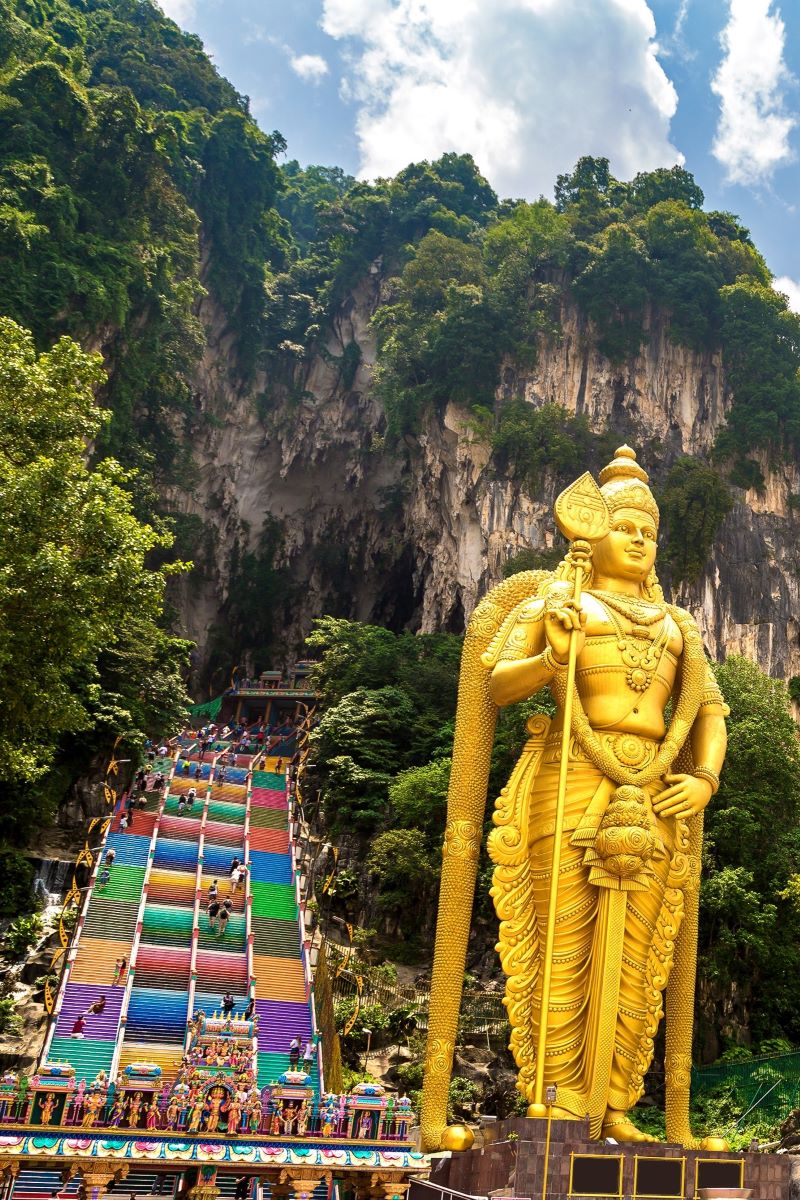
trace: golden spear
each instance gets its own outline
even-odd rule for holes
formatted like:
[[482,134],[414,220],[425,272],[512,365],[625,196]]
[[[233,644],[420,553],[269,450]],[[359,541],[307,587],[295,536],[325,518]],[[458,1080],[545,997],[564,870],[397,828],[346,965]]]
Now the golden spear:
[[[534,1082],[534,1100],[528,1109],[528,1116],[547,1116],[547,1107],[544,1102],[544,1071],[548,1031],[549,1009],[563,831],[572,719],[572,704],[577,658],[577,628],[570,629],[562,737],[545,944],[542,959],[542,981]],[[575,611],[579,610],[583,580],[592,552],[592,544],[606,536],[610,527],[609,511],[604,498],[592,476],[587,472],[561,493],[555,503],[555,518],[562,533],[570,542],[570,557],[575,569],[573,595],[568,603]]]

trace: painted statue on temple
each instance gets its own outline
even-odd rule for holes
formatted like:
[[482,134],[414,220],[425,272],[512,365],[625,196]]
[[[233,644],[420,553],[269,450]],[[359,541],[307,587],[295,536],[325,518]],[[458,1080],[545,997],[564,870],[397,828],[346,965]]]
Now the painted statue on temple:
[[422,1117],[423,1142],[427,1149],[463,1147],[462,1132],[446,1130],[446,1108],[496,711],[549,687],[557,713],[528,720],[529,740],[495,808],[488,849],[495,866],[492,893],[500,923],[498,948],[507,980],[505,997],[520,1091],[529,1103],[528,1115],[590,1120],[591,1137],[629,1141],[645,1140],[626,1115],[640,1098],[666,996],[666,1094],[668,1140],[691,1144],[688,1110],[703,810],[717,789],[726,746],[725,706],[692,616],[664,599],[655,571],[659,513],[645,473],[631,449],[622,446],[596,482],[586,473],[556,500],[556,519],[571,548],[555,572],[523,572],[498,585],[478,606],[470,620],[462,661],[433,974]]

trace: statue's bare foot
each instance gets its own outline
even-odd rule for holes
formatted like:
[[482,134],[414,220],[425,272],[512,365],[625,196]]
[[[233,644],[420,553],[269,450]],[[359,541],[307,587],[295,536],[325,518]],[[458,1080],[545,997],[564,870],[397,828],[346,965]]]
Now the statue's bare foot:
[[616,1110],[608,1109],[602,1127],[602,1136],[612,1138],[618,1142],[634,1143],[649,1142],[654,1142],[658,1139],[641,1131],[631,1122],[626,1113]]

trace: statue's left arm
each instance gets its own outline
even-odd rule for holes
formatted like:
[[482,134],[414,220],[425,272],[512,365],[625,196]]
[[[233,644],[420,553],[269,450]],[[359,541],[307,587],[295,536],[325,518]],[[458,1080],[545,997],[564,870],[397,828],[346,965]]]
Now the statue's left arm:
[[728,711],[712,671],[709,665],[702,701],[690,733],[689,740],[693,769],[691,773],[676,773],[665,775],[665,781],[670,785],[654,799],[654,809],[662,817],[674,817],[686,819],[701,812],[718,789],[720,772],[724,761],[727,743],[725,720]]

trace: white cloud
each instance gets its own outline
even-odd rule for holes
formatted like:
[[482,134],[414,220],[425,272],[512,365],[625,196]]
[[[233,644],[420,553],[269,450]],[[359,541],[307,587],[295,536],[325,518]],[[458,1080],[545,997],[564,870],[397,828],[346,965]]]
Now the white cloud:
[[780,276],[773,279],[773,286],[775,290],[782,293],[787,296],[789,304],[789,308],[794,312],[800,313],[800,281],[793,280],[790,276]]
[[186,29],[189,22],[196,16],[196,0],[159,0],[160,6],[164,13],[179,25],[182,29]]
[[357,104],[356,130],[361,154],[360,174],[365,178],[391,174],[412,161],[436,157],[446,151],[469,152],[501,194],[532,197],[551,190],[556,174],[571,169],[581,155],[607,156],[619,177],[683,160],[669,139],[669,125],[677,105],[676,91],[658,61],[654,19],[646,0],[496,0],[490,5],[484,0],[324,0],[322,27],[332,37],[345,40],[346,69],[342,93]]
[[793,159],[789,138],[798,118],[786,111],[785,92],[792,79],[784,59],[785,27],[779,12],[773,10],[772,0],[730,0],[729,19],[720,37],[724,54],[710,87],[720,99],[720,114],[713,149],[714,155],[725,169],[728,181],[746,185],[767,182],[777,167]]
[[307,82],[319,83],[329,70],[327,62],[320,55],[307,54],[295,55],[290,52],[289,62],[292,69],[300,78]]

